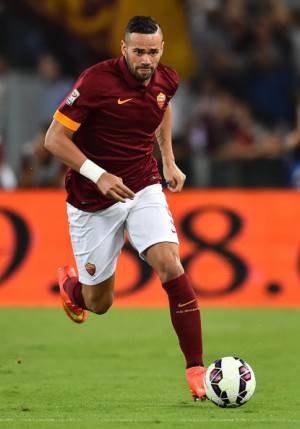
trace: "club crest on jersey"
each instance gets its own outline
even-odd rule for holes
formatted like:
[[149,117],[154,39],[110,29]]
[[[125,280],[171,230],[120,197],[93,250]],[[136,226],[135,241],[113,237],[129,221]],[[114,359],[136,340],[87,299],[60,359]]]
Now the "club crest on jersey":
[[164,93],[160,92],[157,96],[157,102],[158,106],[162,109],[164,107],[166,99],[166,95]]
[[71,94],[67,97],[66,102],[67,105],[72,106],[75,100],[80,96],[80,92],[76,89],[74,89]]
[[89,262],[85,264],[85,268],[88,273],[92,276],[95,274],[96,270],[96,266],[93,264]]

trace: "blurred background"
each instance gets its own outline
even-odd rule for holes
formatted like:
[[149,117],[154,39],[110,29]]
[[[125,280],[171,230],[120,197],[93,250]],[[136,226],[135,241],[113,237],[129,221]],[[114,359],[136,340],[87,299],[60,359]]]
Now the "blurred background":
[[[0,305],[59,305],[55,268],[65,263],[74,264],[68,236],[63,187],[65,167],[43,148],[45,133],[59,104],[68,93],[82,71],[96,62],[120,55],[120,42],[129,19],[135,15],[152,15],[160,24],[164,32],[165,49],[162,61],[176,69],[181,77],[181,84],[173,100],[173,142],[177,163],[187,176],[186,189],[179,194],[168,193],[168,200],[180,238],[182,261],[204,305],[235,305],[300,306],[299,275],[300,271],[299,230],[296,226],[300,215],[299,193],[300,183],[300,0],[151,0],[21,0],[17,1],[0,0],[0,189],[0,286]],[[117,305],[167,305],[156,276],[126,243],[118,264],[117,287]],[[43,267],[44,277],[42,283],[38,267]]]
[[173,101],[174,115],[173,133],[175,153],[179,165],[187,175],[187,186],[201,188],[300,188],[300,128],[299,89],[300,67],[300,1],[293,0],[152,0],[150,6],[148,0],[24,0],[18,1],[0,0],[0,188],[63,187],[64,167],[42,148],[45,132],[59,103],[66,95],[82,70],[99,61],[120,55],[119,45],[127,22],[131,16],[138,14],[153,15],[161,25],[165,34],[166,48],[162,61],[177,69],[181,78],[181,85]]

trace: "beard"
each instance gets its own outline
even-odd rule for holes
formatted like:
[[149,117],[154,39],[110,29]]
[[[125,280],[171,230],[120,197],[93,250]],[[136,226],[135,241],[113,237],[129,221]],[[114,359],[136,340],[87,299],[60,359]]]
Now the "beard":
[[[127,57],[125,57],[128,68],[130,72],[137,81],[142,82],[146,81],[150,79],[154,73],[155,69],[153,66],[139,66],[135,68],[134,68],[130,62]],[[139,70],[142,70],[142,72],[139,72]]]

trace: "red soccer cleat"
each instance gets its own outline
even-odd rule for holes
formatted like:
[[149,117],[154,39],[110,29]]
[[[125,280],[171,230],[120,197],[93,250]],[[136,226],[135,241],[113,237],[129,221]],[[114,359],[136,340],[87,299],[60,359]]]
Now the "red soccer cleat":
[[206,368],[202,366],[195,366],[197,367],[193,367],[186,369],[186,376],[188,384],[190,388],[190,391],[195,401],[201,400],[202,401],[206,399],[206,395],[204,387],[204,378],[207,368]]
[[71,300],[64,288],[65,281],[69,278],[75,278],[78,282],[78,278],[77,276],[74,267],[65,266],[58,268],[58,281],[64,310],[66,314],[73,322],[78,323],[82,323],[86,320],[87,314],[86,310],[79,307],[71,301]]

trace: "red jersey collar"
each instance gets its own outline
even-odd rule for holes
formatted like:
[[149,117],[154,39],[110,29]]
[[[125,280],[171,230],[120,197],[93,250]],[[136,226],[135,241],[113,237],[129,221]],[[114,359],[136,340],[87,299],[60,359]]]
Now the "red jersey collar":
[[119,66],[122,72],[124,78],[127,83],[131,88],[138,89],[142,89],[146,90],[147,89],[154,83],[157,71],[156,69],[149,83],[146,87],[140,82],[136,79],[132,75],[129,70],[124,56],[123,56],[119,58]]

